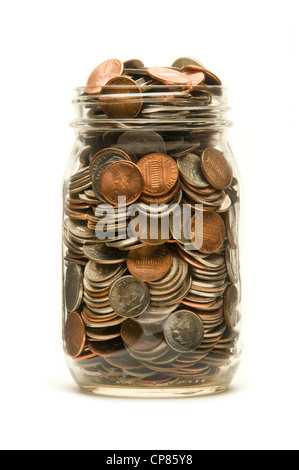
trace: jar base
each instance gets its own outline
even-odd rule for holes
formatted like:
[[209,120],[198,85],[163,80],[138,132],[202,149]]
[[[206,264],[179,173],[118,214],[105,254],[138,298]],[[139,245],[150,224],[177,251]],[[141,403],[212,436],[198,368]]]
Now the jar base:
[[118,398],[184,398],[204,396],[228,392],[230,385],[214,385],[173,388],[158,388],[128,387],[124,388],[116,387],[104,387],[106,386],[94,387],[80,386],[80,388],[83,392],[99,396]]

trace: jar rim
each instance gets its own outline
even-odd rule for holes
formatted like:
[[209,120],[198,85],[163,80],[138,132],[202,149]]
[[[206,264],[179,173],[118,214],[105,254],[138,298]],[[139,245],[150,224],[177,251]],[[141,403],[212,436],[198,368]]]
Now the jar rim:
[[[144,87],[139,85],[137,91],[129,92],[130,86],[118,85],[107,85],[97,88],[97,93],[89,93],[85,91],[96,87],[79,87],[75,88],[76,95],[71,102],[75,105],[76,114],[75,120],[71,122],[72,127],[84,130],[92,128],[96,129],[111,130],[111,127],[128,129],[143,126],[168,130],[170,126],[175,125],[177,130],[187,130],[196,127],[204,131],[217,130],[221,131],[233,124],[227,118],[227,114],[230,110],[228,103],[228,88],[222,85],[183,85],[149,84]],[[158,107],[163,105],[167,106],[167,102],[182,100],[188,108],[188,100],[192,101],[198,111],[198,115],[184,116],[174,104],[174,111],[168,109],[166,114],[158,115],[154,117],[144,113],[131,118],[113,118],[106,116],[101,107],[106,103],[114,102],[119,99],[125,102],[127,98],[131,104],[141,102],[145,105]],[[135,85],[130,85],[136,89]]]
[[[150,84],[146,86],[147,90],[154,89],[159,90],[180,91],[180,92],[184,91],[188,92],[193,91],[204,91],[208,92],[212,94],[219,94],[220,91],[227,93],[228,91],[228,87],[224,85],[208,85],[204,84],[198,85],[178,85],[156,84]],[[128,89],[136,87],[136,86],[142,89],[142,85],[135,84],[137,85],[105,85],[100,87],[92,86],[79,86],[74,88],[74,91],[81,94],[82,93],[89,95],[85,90],[91,90],[95,88],[101,88],[101,91],[103,90]],[[92,94],[91,92],[90,96],[100,95],[101,92]]]

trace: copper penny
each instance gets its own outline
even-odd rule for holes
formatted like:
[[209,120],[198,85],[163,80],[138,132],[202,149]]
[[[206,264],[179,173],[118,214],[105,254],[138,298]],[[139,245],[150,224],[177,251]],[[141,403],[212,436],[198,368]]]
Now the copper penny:
[[216,86],[221,86],[222,84],[221,80],[213,73],[203,67],[201,67],[193,65],[187,65],[182,69],[182,73],[190,72],[192,73],[197,72],[197,73],[201,72],[204,73],[205,77],[204,83],[207,85]]
[[[225,240],[226,234],[225,225],[221,217],[217,213],[213,212],[203,212],[203,240],[202,247],[194,245],[199,251],[205,254],[210,254],[214,253],[219,250],[222,246]],[[195,214],[192,218],[191,226],[193,233],[195,230]]]
[[106,87],[103,89],[99,98],[102,109],[109,118],[122,119],[132,119],[138,116],[143,106],[142,90],[132,79],[125,77],[117,77],[119,78],[114,78],[106,83]]
[[103,62],[97,67],[91,74],[88,79],[86,87],[84,91],[88,94],[97,94],[101,92],[103,86],[106,86],[107,82],[114,78],[122,75],[124,69],[124,65],[121,61],[114,59]]
[[200,71],[193,71],[187,70],[182,73],[188,77],[189,81],[189,85],[195,86],[199,85],[204,82],[206,77],[205,76],[204,72]]
[[233,171],[230,165],[222,152],[214,148],[208,148],[202,153],[201,164],[202,170],[208,182],[215,188],[221,190],[227,189],[232,183],[233,177]]
[[236,327],[238,320],[238,314],[237,310],[238,302],[239,297],[237,287],[233,284],[231,284],[227,289],[224,296],[224,314],[226,323],[229,328],[233,329]]
[[138,166],[143,176],[145,186],[143,191],[145,195],[152,196],[162,196],[168,194],[176,186],[179,176],[179,170],[175,161],[170,157],[162,153],[153,153],[144,157],[139,161]]
[[178,71],[168,68],[157,67],[153,67],[148,69],[148,74],[153,78],[159,81],[164,84],[171,85],[188,85],[189,83],[189,77],[179,71]]
[[143,177],[138,167],[134,163],[126,161],[121,161],[109,165],[103,172],[100,183],[101,191],[104,197],[107,201],[115,206],[118,206],[118,198],[122,197],[126,199],[126,205],[133,204],[140,196],[144,187]]
[[174,188],[169,192],[166,194],[162,196],[150,196],[146,195],[143,193],[141,197],[141,201],[146,204],[148,205],[155,204],[166,204],[173,200],[174,197],[176,196],[180,189],[180,179],[178,179],[178,181]]
[[172,255],[165,245],[163,246],[147,246],[134,250],[130,252],[127,261],[127,265],[130,272],[136,278],[145,282],[151,282],[159,280],[166,276],[172,265]]
[[107,356],[112,356],[116,355],[121,351],[125,350],[125,347],[123,342],[121,338],[120,337],[111,340],[103,341],[94,342],[96,341],[90,341],[88,342],[88,346],[91,351],[98,356],[106,357]]
[[131,348],[142,351],[153,350],[161,344],[163,344],[163,337],[162,328],[159,324],[151,326],[146,328],[137,322],[131,319],[126,319],[121,328],[121,336],[126,345]]
[[67,352],[69,355],[75,358],[81,355],[84,349],[86,341],[86,334],[84,322],[79,314],[74,312],[69,314],[66,322],[65,331],[65,337]]

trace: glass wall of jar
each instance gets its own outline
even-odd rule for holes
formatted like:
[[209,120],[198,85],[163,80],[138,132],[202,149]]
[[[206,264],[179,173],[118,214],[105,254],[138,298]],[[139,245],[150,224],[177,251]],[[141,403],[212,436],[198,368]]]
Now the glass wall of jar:
[[64,295],[63,302],[63,339],[68,366],[77,384],[86,391],[113,396],[194,396],[227,390],[236,373],[241,357],[240,327],[241,313],[241,291],[239,251],[240,175],[228,140],[227,131],[231,124],[227,119],[227,90],[221,86],[187,86],[154,85],[141,82],[138,86],[106,86],[91,95],[86,88],[78,88],[74,99],[76,140],[67,170],[64,185],[63,258]]

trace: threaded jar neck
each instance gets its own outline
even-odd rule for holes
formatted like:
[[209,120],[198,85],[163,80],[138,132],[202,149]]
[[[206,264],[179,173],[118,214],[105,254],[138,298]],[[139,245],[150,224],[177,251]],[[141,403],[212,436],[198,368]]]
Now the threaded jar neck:
[[166,131],[170,130],[174,131],[221,132],[232,125],[227,116],[230,109],[228,105],[228,89],[221,86],[193,86],[191,90],[185,86],[155,85],[147,85],[128,93],[128,87],[116,86],[111,87],[107,86],[103,87],[100,94],[89,94],[87,87],[80,87],[75,90],[75,96],[73,100],[75,111],[75,116],[71,124],[79,134],[87,132],[116,130],[121,131],[141,128],[151,130]]

